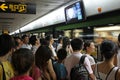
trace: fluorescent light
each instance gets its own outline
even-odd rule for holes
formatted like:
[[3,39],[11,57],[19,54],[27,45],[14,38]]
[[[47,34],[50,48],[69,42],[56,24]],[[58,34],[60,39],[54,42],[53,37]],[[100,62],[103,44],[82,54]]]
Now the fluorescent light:
[[109,26],[113,26],[115,24],[108,24]]
[[[23,32],[33,30],[39,28],[46,27],[44,26],[54,25],[60,23],[65,22],[64,11],[64,7],[62,7],[58,9],[40,18],[28,24],[21,28],[20,27],[21,32]],[[16,31],[13,32],[16,33],[17,32],[18,33],[17,29]],[[19,30],[19,29],[18,28],[18,30]]]
[[96,28],[93,30],[97,31],[111,31],[116,30],[120,30],[120,26],[110,26],[112,27],[108,27]]

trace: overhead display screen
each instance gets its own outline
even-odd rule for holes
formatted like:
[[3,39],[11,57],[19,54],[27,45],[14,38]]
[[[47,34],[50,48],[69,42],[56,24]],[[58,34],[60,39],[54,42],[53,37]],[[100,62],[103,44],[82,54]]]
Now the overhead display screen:
[[77,1],[79,2],[76,2],[70,5],[65,8],[65,15],[66,23],[72,23],[79,22],[85,20],[85,13],[83,3],[82,1]]

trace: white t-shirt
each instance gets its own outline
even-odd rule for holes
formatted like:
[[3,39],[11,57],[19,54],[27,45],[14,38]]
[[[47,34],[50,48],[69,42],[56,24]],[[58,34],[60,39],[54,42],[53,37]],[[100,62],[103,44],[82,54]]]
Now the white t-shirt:
[[57,51],[62,48],[62,44],[60,42],[57,47]]
[[90,62],[91,65],[94,65],[95,63],[95,61],[93,57],[88,54],[85,54],[88,58]]
[[[66,58],[64,64],[67,70],[68,75],[67,76],[68,79],[70,79],[70,72],[73,67],[77,64],[78,64],[80,59],[82,55],[80,52],[74,52]],[[86,57],[84,63],[90,75],[91,74],[93,73],[90,63],[89,59]]]
[[30,50],[31,50],[32,46],[28,44],[24,44],[20,47],[22,48],[26,48]]
[[33,53],[34,54],[35,54],[39,46],[37,46],[33,45],[31,49]]
[[[111,80],[115,80],[116,74],[117,69],[118,71],[118,67],[114,67],[107,73],[109,74],[101,73],[103,72],[98,72],[98,65],[96,63],[95,71],[95,75],[97,78],[97,80]],[[99,64],[99,63],[98,62],[98,64]],[[98,74],[99,74],[99,75],[98,76]],[[106,78],[107,76],[107,79]]]
[[52,46],[54,45],[50,45],[52,53],[52,56],[57,56],[55,50],[56,49]]

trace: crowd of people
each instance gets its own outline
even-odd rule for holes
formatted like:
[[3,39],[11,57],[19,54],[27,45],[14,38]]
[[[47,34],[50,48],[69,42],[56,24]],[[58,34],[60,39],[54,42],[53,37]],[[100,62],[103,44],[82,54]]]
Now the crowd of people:
[[53,37],[49,35],[44,38],[40,39],[35,36],[36,35],[30,36],[24,35],[21,37],[14,37],[7,34],[1,34],[0,37],[0,80],[71,80],[71,70],[75,65],[79,64],[79,62],[82,56],[84,55],[86,56],[84,61],[83,63],[85,66],[88,72],[90,80],[120,80],[120,68],[119,70],[120,64],[120,33],[118,36],[118,43],[115,42],[111,40],[104,40],[100,45],[100,52],[103,57],[103,60],[101,61],[96,61],[93,56],[90,55],[94,52],[95,52],[96,48],[94,42],[89,40],[84,41],[80,38],[75,38],[70,41],[71,40],[67,37],[62,37],[58,38],[57,48],[53,46],[54,41]]

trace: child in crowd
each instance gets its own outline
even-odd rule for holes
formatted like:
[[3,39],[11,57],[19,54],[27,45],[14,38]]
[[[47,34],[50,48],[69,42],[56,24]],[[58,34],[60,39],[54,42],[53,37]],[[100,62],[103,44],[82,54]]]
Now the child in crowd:
[[57,76],[57,80],[66,80],[67,74],[66,68],[65,67],[63,63],[65,58],[66,58],[67,54],[67,51],[65,49],[61,48],[62,49],[59,49],[57,54],[58,60],[55,64],[54,62],[54,68]]
[[12,56],[12,64],[15,71],[15,75],[17,75],[9,80],[34,80],[29,76],[29,72],[31,68],[34,63],[34,55],[31,53],[33,52],[26,48],[20,48],[20,49],[15,51]]

